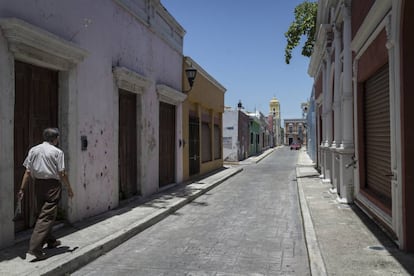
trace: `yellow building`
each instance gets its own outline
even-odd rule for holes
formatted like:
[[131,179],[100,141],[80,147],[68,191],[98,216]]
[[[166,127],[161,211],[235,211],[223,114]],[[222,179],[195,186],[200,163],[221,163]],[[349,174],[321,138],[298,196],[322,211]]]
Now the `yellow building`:
[[211,76],[193,60],[189,57],[184,57],[183,64],[183,72],[190,67],[197,69],[197,73],[193,86],[191,90],[185,73],[183,73],[183,89],[187,94],[187,98],[183,103],[183,137],[183,141],[181,141],[181,148],[183,151],[183,180],[185,180],[222,168],[223,164],[222,127],[222,115],[224,111],[224,96],[226,89]]

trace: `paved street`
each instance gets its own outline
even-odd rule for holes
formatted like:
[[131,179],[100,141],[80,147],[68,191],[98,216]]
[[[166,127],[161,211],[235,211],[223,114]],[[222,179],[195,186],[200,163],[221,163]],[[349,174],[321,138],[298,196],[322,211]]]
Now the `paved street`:
[[259,163],[247,165],[242,172],[226,181],[155,225],[132,238],[72,275],[244,275],[309,275],[308,259],[303,234],[295,177],[295,169],[298,153],[281,147]]

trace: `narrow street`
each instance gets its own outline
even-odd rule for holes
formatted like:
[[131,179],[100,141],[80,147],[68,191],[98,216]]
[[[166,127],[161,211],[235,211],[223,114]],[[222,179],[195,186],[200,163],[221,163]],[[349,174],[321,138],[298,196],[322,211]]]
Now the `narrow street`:
[[158,223],[71,275],[240,275],[309,275],[308,257],[304,240],[295,177],[295,167],[298,155],[297,151],[290,151],[288,147],[277,149],[270,155],[257,164],[246,165],[243,171]]

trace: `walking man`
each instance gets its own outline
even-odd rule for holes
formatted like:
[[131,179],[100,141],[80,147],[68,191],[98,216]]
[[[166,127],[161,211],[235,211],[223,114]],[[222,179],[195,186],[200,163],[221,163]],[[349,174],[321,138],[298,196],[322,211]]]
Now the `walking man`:
[[67,176],[65,172],[64,157],[64,152],[57,147],[59,140],[59,130],[56,128],[46,128],[43,132],[44,142],[31,148],[23,164],[26,169],[22,179],[21,188],[17,195],[20,200],[24,197],[24,190],[31,177],[33,181],[35,194],[37,205],[38,217],[30,241],[28,253],[34,256],[36,260],[46,259],[46,255],[42,248],[46,243],[48,248],[55,248],[62,243],[52,235],[51,231],[57,215],[58,203],[61,197],[61,190],[62,192],[61,181],[67,186],[68,197],[73,198],[73,192]]

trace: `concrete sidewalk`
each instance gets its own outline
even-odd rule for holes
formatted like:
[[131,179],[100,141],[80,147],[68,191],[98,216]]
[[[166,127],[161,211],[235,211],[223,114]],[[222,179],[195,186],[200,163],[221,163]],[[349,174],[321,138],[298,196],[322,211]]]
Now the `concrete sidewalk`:
[[145,201],[132,202],[125,207],[110,211],[88,220],[69,226],[65,226],[54,232],[62,242],[62,246],[55,249],[46,250],[49,257],[45,260],[36,262],[30,262],[25,258],[28,246],[28,240],[23,240],[10,247],[0,251],[0,275],[62,275],[72,272],[120,244],[140,232],[161,220],[183,206],[221,183],[230,177],[242,171],[242,167],[226,168],[214,174],[187,185],[182,184],[156,195]]
[[414,275],[414,255],[402,252],[397,247],[359,208],[354,205],[342,204],[337,201],[336,195],[329,193],[330,184],[323,184],[319,177],[319,173],[314,169],[314,165],[305,151],[302,149],[299,154],[297,168],[297,181],[306,239],[312,275]]

